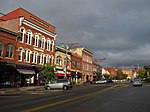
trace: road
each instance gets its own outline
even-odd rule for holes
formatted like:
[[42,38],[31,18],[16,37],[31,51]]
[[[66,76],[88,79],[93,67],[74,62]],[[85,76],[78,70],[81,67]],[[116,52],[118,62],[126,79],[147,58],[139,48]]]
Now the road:
[[149,84],[145,84],[141,87],[132,87],[132,85],[131,84],[127,84],[123,86],[119,87],[117,87],[111,84],[103,84],[101,85],[92,85],[80,86],[76,87],[71,90],[63,91],[58,90],[58,92],[41,91],[26,93],[11,94],[1,95],[0,98],[0,106],[1,104],[0,112],[21,112],[19,111],[26,112],[34,112],[32,111],[39,112],[149,112],[150,108],[150,97],[149,99],[150,92],[150,88]]

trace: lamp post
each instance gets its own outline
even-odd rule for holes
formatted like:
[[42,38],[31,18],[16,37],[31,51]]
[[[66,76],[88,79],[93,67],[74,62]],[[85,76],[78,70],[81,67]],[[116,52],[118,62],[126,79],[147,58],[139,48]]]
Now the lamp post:
[[69,49],[74,45],[79,43],[68,43],[66,44],[66,48],[65,51],[66,49],[65,55],[66,59],[65,66],[65,75],[64,77],[66,80],[67,76],[67,69],[68,59],[68,55],[67,57]]

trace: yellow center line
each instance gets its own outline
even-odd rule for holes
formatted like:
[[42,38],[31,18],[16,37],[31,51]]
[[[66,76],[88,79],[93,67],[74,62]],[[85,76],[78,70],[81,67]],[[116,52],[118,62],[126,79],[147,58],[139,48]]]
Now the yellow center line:
[[115,87],[117,86],[112,86],[114,87],[107,88],[100,91],[94,93],[88,94],[81,96],[69,99],[57,102],[45,105],[33,108],[21,111],[24,112],[31,112],[39,110],[50,107],[55,106],[61,104],[62,104],[76,100],[81,99],[86,97],[91,96],[105,92],[111,90]]

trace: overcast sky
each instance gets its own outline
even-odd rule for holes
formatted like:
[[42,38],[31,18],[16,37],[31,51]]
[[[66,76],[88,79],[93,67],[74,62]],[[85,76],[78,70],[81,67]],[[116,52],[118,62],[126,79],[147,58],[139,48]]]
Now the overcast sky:
[[50,23],[56,27],[57,33],[58,35],[56,40],[57,44],[64,43],[72,43],[77,42],[79,46],[84,46],[93,51],[95,56],[99,59],[106,58],[105,60],[100,63],[104,66],[111,66],[115,67],[122,66],[137,66],[138,64],[141,66],[150,64],[150,0],[0,0],[0,12],[5,14],[19,7],[23,7],[25,9]]

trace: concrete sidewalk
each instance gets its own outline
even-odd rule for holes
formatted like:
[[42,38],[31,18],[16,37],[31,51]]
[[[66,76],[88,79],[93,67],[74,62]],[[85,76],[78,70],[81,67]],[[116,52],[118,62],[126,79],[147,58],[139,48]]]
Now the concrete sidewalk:
[[31,87],[27,87],[13,88],[1,88],[0,90],[0,94],[10,94],[23,92],[32,91],[40,91],[44,90],[44,86],[29,86]]

